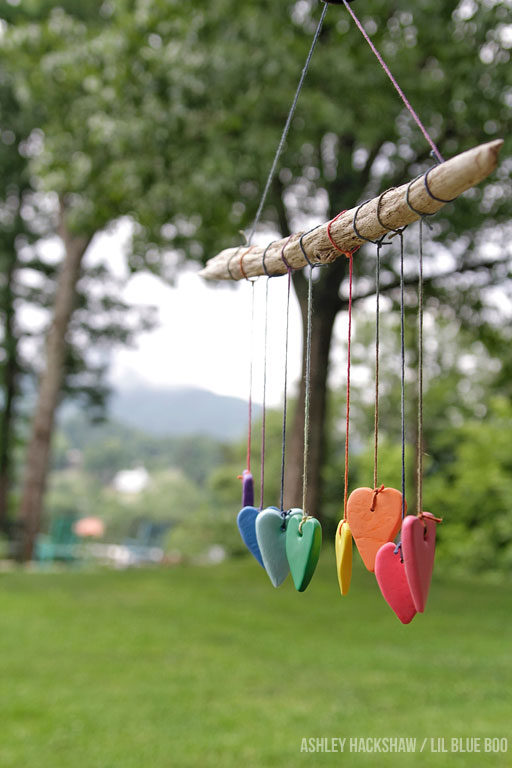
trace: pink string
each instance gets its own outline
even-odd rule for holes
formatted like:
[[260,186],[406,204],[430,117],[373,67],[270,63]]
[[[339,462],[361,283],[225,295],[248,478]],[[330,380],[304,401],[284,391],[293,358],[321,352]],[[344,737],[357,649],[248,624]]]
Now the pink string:
[[343,520],[345,521],[347,517],[348,483],[349,463],[349,438],[350,416],[350,383],[351,375],[351,342],[352,320],[352,298],[353,276],[353,257],[351,253],[348,255],[349,261],[349,292],[348,315],[348,339],[347,362],[347,381],[346,404],[346,428],[345,451],[344,491],[344,513]]
[[443,158],[434,142],[407,98],[398,84],[388,67],[359,20],[352,9],[347,0],[343,0],[345,6],[379,62],[385,72],[421,131],[423,135],[431,147],[435,155],[439,162],[444,162]]

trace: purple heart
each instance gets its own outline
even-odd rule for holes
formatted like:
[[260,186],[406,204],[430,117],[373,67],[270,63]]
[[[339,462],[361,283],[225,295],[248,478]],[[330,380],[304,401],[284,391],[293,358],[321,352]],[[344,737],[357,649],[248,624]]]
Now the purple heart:
[[249,470],[245,469],[242,474],[242,507],[249,507],[254,505],[254,488],[253,477]]

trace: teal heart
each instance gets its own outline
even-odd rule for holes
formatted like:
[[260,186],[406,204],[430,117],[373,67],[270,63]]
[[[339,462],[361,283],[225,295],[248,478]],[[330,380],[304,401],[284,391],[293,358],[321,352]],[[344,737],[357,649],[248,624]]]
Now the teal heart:
[[297,516],[302,517],[302,511],[298,509],[293,509],[283,515],[276,507],[270,507],[263,510],[258,514],[255,525],[257,541],[265,569],[274,587],[280,586],[286,578],[290,570],[286,554],[286,529],[290,516]]
[[286,534],[286,554],[291,574],[296,590],[300,592],[304,591],[310,582],[319,559],[322,540],[322,532],[320,523],[316,518],[308,517],[301,526],[301,518],[294,516],[289,519]]

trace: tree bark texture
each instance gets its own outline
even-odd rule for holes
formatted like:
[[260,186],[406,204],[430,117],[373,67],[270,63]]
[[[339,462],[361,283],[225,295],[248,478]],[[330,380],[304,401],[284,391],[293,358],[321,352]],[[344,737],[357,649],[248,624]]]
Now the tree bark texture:
[[32,559],[36,537],[41,526],[43,504],[49,461],[54,420],[64,375],[64,365],[67,345],[66,338],[76,299],[76,288],[80,276],[82,260],[90,240],[89,238],[73,236],[66,227],[64,215],[62,211],[59,233],[64,245],[65,252],[57,283],[52,322],[47,336],[45,365],[39,381],[38,396],[32,423],[31,436],[27,449],[20,509],[20,518],[23,528],[22,559],[26,561]]

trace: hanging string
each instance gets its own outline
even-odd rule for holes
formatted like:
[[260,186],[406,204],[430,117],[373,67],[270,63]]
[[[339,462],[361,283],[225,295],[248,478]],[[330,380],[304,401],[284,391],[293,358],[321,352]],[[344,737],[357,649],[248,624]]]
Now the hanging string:
[[407,98],[379,52],[376,48],[362,24],[349,4],[348,0],[343,0],[344,5],[350,14],[386,74],[422,133],[432,149],[435,158],[440,162],[444,162],[442,156],[433,140]]
[[375,400],[374,423],[374,476],[373,487],[377,490],[378,484],[378,453],[379,431],[379,370],[380,348],[380,269],[382,240],[377,243],[376,268],[376,307],[375,338]]
[[288,369],[288,351],[289,329],[289,317],[292,269],[284,257],[284,251],[290,239],[289,237],[282,249],[281,257],[286,266],[288,271],[287,292],[286,310],[285,333],[284,371],[284,390],[283,411],[282,434],[282,450],[281,473],[280,502],[280,508],[282,514],[284,511],[284,482],[286,454],[286,436],[287,414],[287,391]]
[[264,508],[264,488],[265,466],[266,429],[266,396],[267,374],[267,362],[268,350],[267,346],[268,334],[268,299],[269,277],[267,277],[265,288],[264,321],[264,346],[263,369],[262,417],[261,438],[261,459],[260,482],[260,510]]
[[423,271],[423,216],[419,221],[419,267],[418,290],[418,408],[417,437],[418,441],[417,446],[417,494],[416,511],[417,515],[421,515],[423,508],[423,326],[424,304]]
[[[379,369],[380,347],[380,278],[381,250],[384,245],[390,244],[385,242],[386,234],[381,237],[377,240],[372,240],[361,234],[356,224],[358,214],[361,209],[371,201],[367,200],[358,206],[354,213],[352,225],[354,232],[358,238],[362,239],[377,246],[375,289],[376,300],[375,343],[375,398],[374,421],[374,495],[371,510],[374,512],[377,494],[385,487],[378,488],[378,454],[379,432]],[[380,195],[377,204],[376,214],[379,222],[383,228],[392,231],[382,224],[379,213],[380,205],[383,197],[386,193],[386,191]],[[400,230],[394,230],[396,233]]]
[[305,394],[304,417],[304,445],[303,468],[303,497],[302,501],[303,521],[308,517],[306,509],[307,505],[308,471],[309,451],[310,402],[311,354],[312,324],[312,281],[313,267],[310,265],[308,280],[307,315],[307,323],[305,353]]
[[264,206],[276,171],[278,163],[284,147],[295,112],[300,94],[308,71],[315,47],[318,41],[328,8],[328,4],[325,4],[320,17],[306,61],[302,71],[301,75],[292,104],[289,111],[285,124],[266,182],[259,204],[255,218],[248,239],[248,243],[251,243],[263,211]]
[[250,348],[249,352],[250,356],[249,373],[249,385],[248,408],[248,430],[247,453],[246,467],[249,474],[251,470],[252,431],[252,400],[253,378],[254,335],[254,306],[255,302],[254,289],[255,281],[251,281],[251,292],[250,327]]
[[400,312],[401,334],[401,478],[402,500],[402,521],[405,516],[405,487],[406,483],[405,460],[405,316],[404,293],[404,242],[403,233],[399,231],[400,243]]
[[348,336],[347,359],[347,382],[346,405],[346,428],[345,451],[344,495],[344,513],[343,520],[346,521],[347,510],[348,488],[349,454],[349,435],[350,413],[350,384],[351,362],[351,342],[352,320],[352,297],[353,275],[353,254],[349,254],[349,292],[348,315]]

